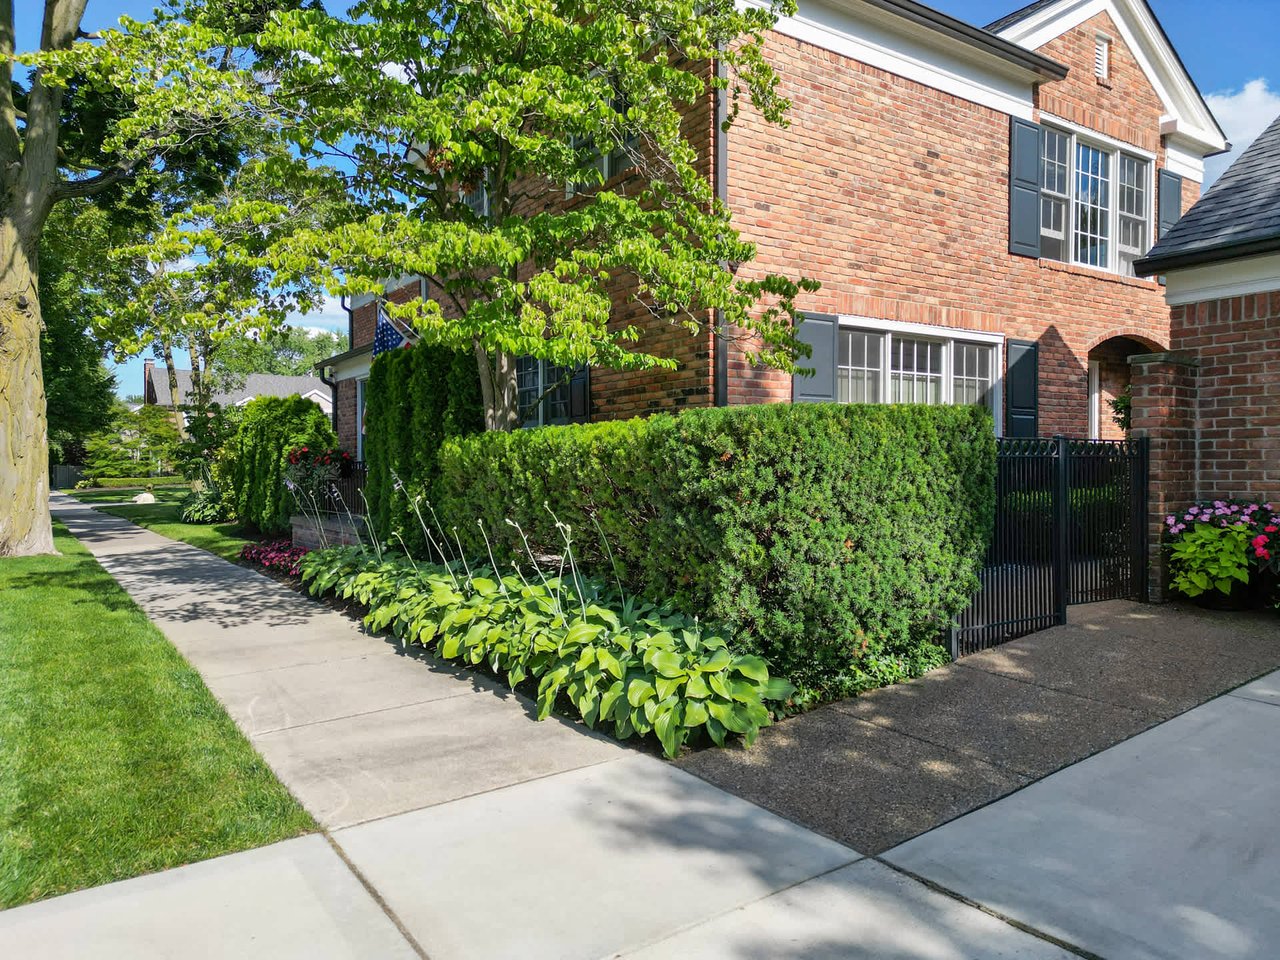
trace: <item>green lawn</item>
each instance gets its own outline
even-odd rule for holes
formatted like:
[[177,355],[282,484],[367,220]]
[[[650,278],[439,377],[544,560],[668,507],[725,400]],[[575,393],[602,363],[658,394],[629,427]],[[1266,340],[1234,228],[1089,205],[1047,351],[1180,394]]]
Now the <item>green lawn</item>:
[[[64,492],[82,502],[90,504],[111,503],[118,503],[132,500],[134,496],[144,492],[142,488],[96,488],[81,490],[69,490]],[[158,503],[179,504],[190,492],[189,486],[177,487],[154,487],[152,491]]]
[[85,549],[58,524],[54,527],[59,556],[0,559],[0,908],[270,843],[311,831],[315,825],[244,738],[196,673]]
[[252,541],[236,523],[201,524],[185,523],[181,521],[181,508],[176,504],[165,504],[157,503],[102,507],[97,508],[102,512],[124,518],[164,536],[194,545],[229,560],[237,559],[244,544]]

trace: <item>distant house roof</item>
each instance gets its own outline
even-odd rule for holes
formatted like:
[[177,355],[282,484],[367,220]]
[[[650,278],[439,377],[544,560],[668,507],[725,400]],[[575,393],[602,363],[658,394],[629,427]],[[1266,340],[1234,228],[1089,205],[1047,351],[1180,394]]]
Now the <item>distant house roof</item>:
[[1146,256],[1135,263],[1135,270],[1141,275],[1152,275],[1176,268],[1280,251],[1280,120],[1279,116],[1232,164],[1210,189],[1156,244]]
[[[223,406],[240,405],[260,396],[286,397],[296,394],[304,396],[314,392],[329,401],[331,390],[318,376],[299,376],[253,373],[244,376],[234,389],[213,392],[211,399]],[[147,366],[146,403],[171,405],[168,369],[160,366]],[[191,391],[191,370],[176,369],[175,373],[179,395],[179,404],[186,404]]]

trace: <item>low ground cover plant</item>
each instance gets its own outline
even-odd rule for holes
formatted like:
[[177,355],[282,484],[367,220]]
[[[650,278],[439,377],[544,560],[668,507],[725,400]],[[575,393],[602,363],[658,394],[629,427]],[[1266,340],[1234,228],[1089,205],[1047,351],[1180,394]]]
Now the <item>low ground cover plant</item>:
[[1271,503],[1232,499],[1218,499],[1198,502],[1179,514],[1165,516],[1166,538],[1170,552],[1170,586],[1191,599],[1214,593],[1230,597],[1243,595],[1246,588],[1252,588],[1253,595],[1243,600],[1280,601],[1276,588],[1280,575],[1280,517]]
[[271,570],[294,576],[300,575],[300,561],[308,552],[307,547],[295,546],[290,539],[279,539],[261,543],[253,542],[246,543],[241,550],[240,559],[245,562]]
[[406,642],[431,647],[440,657],[486,667],[513,688],[534,688],[541,720],[559,704],[591,727],[603,726],[620,739],[653,733],[668,758],[703,736],[720,745],[733,733],[750,745],[771,719],[770,705],[780,709],[795,691],[790,683],[771,675],[763,658],[733,652],[724,637],[685,614],[617,593],[601,581],[580,575],[570,553],[566,572],[556,576],[526,575],[518,566],[507,574],[457,561],[427,565],[365,547],[334,547],[308,553],[299,562],[302,579],[313,596],[331,595],[366,606],[365,624],[375,630],[389,629]]

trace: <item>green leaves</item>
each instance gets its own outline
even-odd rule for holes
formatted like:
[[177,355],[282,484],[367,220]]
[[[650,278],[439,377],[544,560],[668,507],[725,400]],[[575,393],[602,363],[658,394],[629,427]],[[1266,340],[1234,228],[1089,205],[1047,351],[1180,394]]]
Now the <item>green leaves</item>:
[[[440,657],[485,665],[513,688],[537,678],[537,717],[545,720],[559,705],[574,712],[589,726],[611,722],[617,738],[654,733],[669,758],[704,730],[714,742],[723,743],[726,730],[752,738],[772,720],[764,702],[788,699],[795,690],[788,682],[770,676],[762,658],[731,655],[721,637],[704,633],[695,620],[633,604],[621,614],[609,608],[602,585],[589,580],[583,585],[592,602],[575,595],[571,582],[555,580],[534,584],[511,583],[504,594],[492,576],[461,578],[457,589],[448,570],[395,558],[382,560],[353,546],[310,552],[300,562],[303,581],[312,593],[355,597],[369,608],[364,621],[373,629],[391,629],[411,642],[432,645]],[[587,616],[567,621],[558,611],[584,609]]]

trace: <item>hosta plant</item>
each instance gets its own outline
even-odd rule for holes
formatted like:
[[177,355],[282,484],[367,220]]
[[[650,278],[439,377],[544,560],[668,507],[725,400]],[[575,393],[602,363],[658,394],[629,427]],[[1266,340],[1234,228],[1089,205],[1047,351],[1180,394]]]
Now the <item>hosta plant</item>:
[[630,597],[624,600],[602,582],[580,576],[571,568],[565,576],[508,574],[454,564],[420,565],[403,556],[380,558],[358,547],[337,547],[310,553],[299,562],[303,581],[313,595],[331,594],[366,606],[365,625],[374,630],[388,629],[406,642],[432,647],[440,657],[485,666],[514,689],[521,686],[535,693],[539,719],[546,718],[559,703],[592,727],[603,726],[620,739],[654,733],[668,758],[676,756],[683,745],[704,735],[721,746],[729,734],[740,734],[748,746],[772,720],[768,703],[786,701],[795,692],[790,683],[770,675],[764,659],[734,653],[724,638],[704,628],[695,618]]

